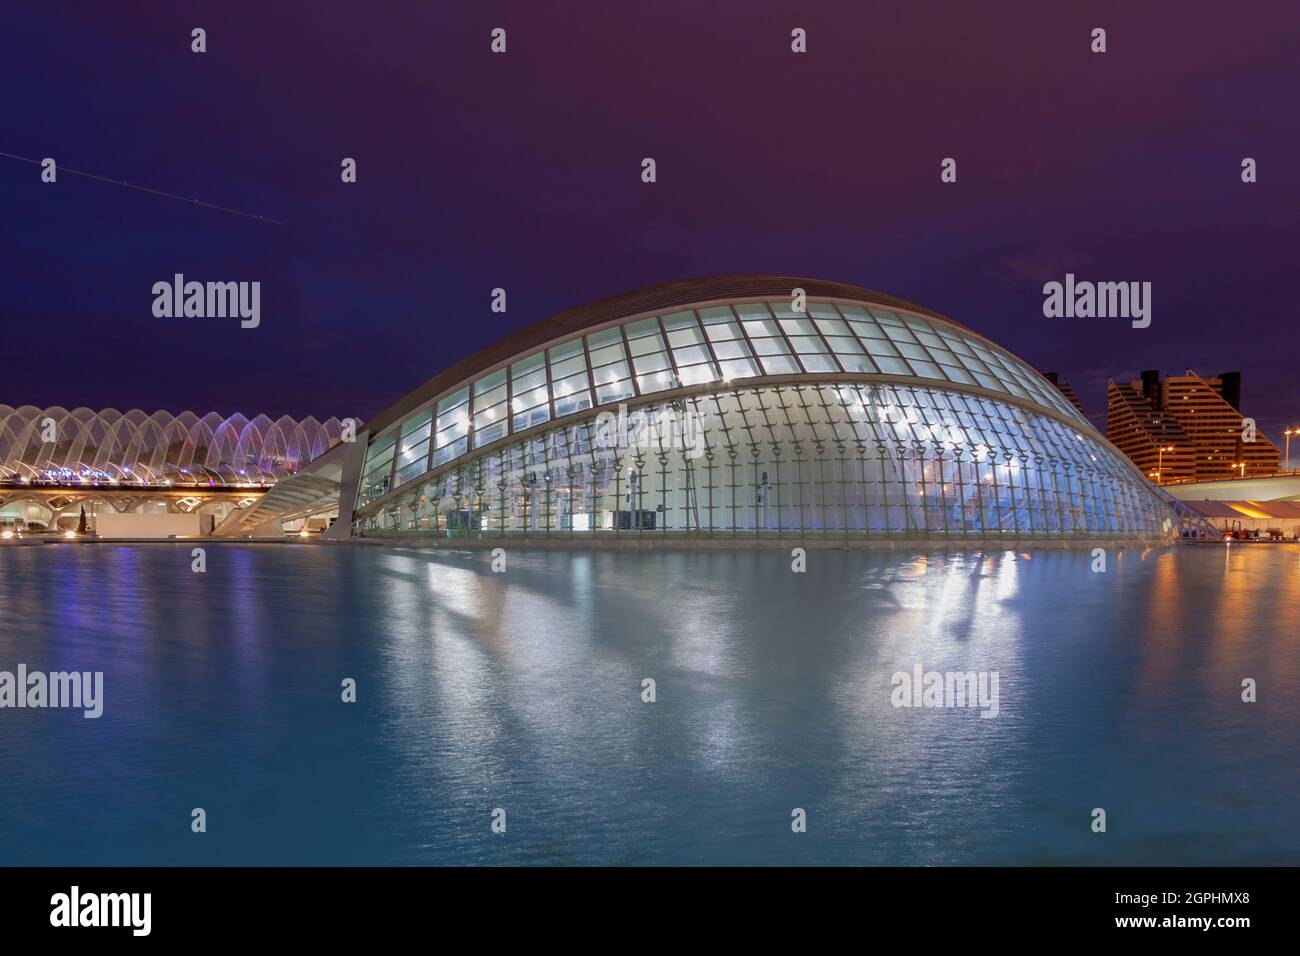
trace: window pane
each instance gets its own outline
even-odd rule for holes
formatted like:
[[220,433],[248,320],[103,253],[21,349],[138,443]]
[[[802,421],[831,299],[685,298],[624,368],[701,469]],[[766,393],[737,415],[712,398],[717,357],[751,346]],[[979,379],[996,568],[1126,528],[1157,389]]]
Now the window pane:
[[678,370],[681,383],[685,386],[698,385],[716,380],[718,377],[713,368],[712,363],[682,367]]
[[709,361],[711,357],[707,349],[701,346],[692,346],[684,348],[677,348],[673,350],[673,358],[678,366],[693,364]]
[[611,384],[620,380],[627,379],[631,376],[626,362],[621,361],[596,369],[593,373],[593,378],[597,386]]
[[593,367],[604,365],[616,361],[622,360],[626,357],[621,341],[604,347],[589,350],[590,360]]
[[663,316],[662,321],[665,329],[671,333],[673,331],[688,328],[698,328],[695,318],[694,313],[690,311],[685,311]]
[[741,334],[738,323],[733,322],[720,322],[717,324],[706,327],[709,340],[714,342],[732,340],[741,338]]
[[703,336],[697,326],[692,326],[691,328],[679,329],[669,332],[668,339],[669,345],[675,348],[684,346],[695,345],[703,342]]
[[587,335],[587,342],[589,351],[615,344],[622,343],[621,331],[616,327]]
[[605,384],[597,385],[596,391],[597,397],[597,403],[602,405],[621,400],[634,395],[634,390],[630,379],[623,379]]
[[477,423],[473,434],[474,446],[478,448],[504,437],[507,433],[504,411],[497,413],[496,419],[488,421],[481,425]]
[[871,374],[875,372],[876,370],[866,355],[854,355],[838,354],[839,360],[845,371],[850,372]]
[[638,374],[653,372],[669,368],[670,364],[665,354],[659,353],[643,356],[634,359],[633,365]]
[[769,338],[767,339],[755,339],[752,344],[755,351],[760,355],[783,354],[781,355],[789,354],[789,350],[784,341],[778,338]]
[[552,381],[564,378],[577,373],[585,373],[586,364],[583,354],[558,361],[551,359],[551,377]]
[[786,355],[763,356],[761,359],[765,372],[770,375],[798,373],[799,369],[795,363],[793,357]]
[[737,304],[734,309],[742,319],[770,319],[770,314],[766,307],[760,303],[748,303],[744,304]]
[[637,383],[641,393],[646,394],[664,390],[673,387],[675,383],[672,371],[662,371],[647,375],[638,375]]
[[747,320],[743,322],[745,332],[751,337],[770,337],[779,335],[779,330],[775,322],[769,319],[764,319],[760,320]]
[[702,321],[707,325],[713,324],[718,322],[731,321],[734,317],[730,307],[713,307],[699,310],[699,315]]
[[721,362],[721,372],[724,378],[729,380],[757,376],[759,372],[758,367],[752,359],[741,359]]
[[746,357],[750,354],[748,347],[744,341],[722,341],[713,344],[713,349],[718,359],[732,359]]
[[630,342],[635,339],[650,335],[654,335],[658,336],[659,332],[658,320],[653,317],[628,324],[623,327],[627,338]]
[[583,353],[582,343],[581,338],[552,347],[548,351],[548,356],[549,360],[552,364],[575,356],[581,356]]
[[833,358],[827,354],[801,354],[800,359],[808,373],[833,372],[839,370]]
[[652,336],[646,336],[629,342],[629,351],[634,358],[637,356],[656,352],[660,352],[664,349],[661,338],[657,333]]
[[466,449],[466,439],[462,438],[452,443],[436,450],[434,454],[434,465],[439,465],[451,460],[465,453]]
[[825,353],[827,350],[821,339],[811,336],[792,336],[790,341],[796,351],[801,354],[818,353]]
[[808,335],[815,334],[815,328],[813,324],[810,320],[803,318],[784,318],[780,320],[780,327],[789,335]]
[[900,358],[894,358],[886,356],[878,356],[874,359],[879,366],[881,371],[886,374],[911,375],[911,371]]
[[440,415],[445,411],[456,408],[468,402],[469,392],[468,386],[452,394],[445,397],[438,402],[437,410]]

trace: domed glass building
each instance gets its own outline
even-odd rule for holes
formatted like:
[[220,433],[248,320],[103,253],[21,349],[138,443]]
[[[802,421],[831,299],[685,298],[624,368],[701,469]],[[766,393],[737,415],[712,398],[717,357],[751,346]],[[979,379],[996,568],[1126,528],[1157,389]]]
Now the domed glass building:
[[364,536],[620,540],[635,541],[826,538],[853,543],[878,539],[1161,539],[1177,532],[1171,500],[1152,486],[1047,380],[1014,355],[954,321],[893,297],[849,285],[794,277],[742,276],[673,283],[613,297],[538,323],[445,371],[372,420],[342,492],[355,503],[351,533]]

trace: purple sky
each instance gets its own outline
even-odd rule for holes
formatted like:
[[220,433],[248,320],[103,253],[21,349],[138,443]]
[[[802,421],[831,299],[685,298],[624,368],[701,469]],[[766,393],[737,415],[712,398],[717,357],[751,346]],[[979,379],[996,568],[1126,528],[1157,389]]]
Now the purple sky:
[[[1104,409],[1104,381],[1146,369],[1244,372],[1243,407],[1274,438],[1280,425],[1300,423],[1294,254],[1300,247],[1299,5],[1292,2],[1185,2],[1175,7],[1115,2],[716,3],[264,3],[113,4],[11,4],[0,39],[0,150],[283,220],[281,227],[70,175],[42,185],[38,167],[0,157],[0,304],[6,320],[0,403],[368,417],[457,359],[539,318],[608,294],[672,279],[720,273],[790,273],[852,282],[908,298],[957,319],[1073,384],[1094,414]],[[1153,282],[1153,325],[1138,331],[1121,319],[1044,319],[1041,286],[1069,270],[1083,279]],[[154,318],[150,286],[179,272],[194,280],[260,280],[262,326],[242,331],[234,319]],[[488,52],[492,27],[508,29],[508,54]],[[359,183],[340,183],[341,157],[358,159]],[[508,314],[489,312],[491,288],[508,289]],[[790,53],[790,29],[808,30],[808,54]],[[958,159],[958,183],[940,183],[940,159]],[[1108,53],[1089,52],[1092,27],[1108,29]],[[208,53],[189,52],[192,27],[207,29]],[[1258,160],[1259,183],[1240,183],[1240,161]],[[644,156],[657,159],[658,183],[639,181]]]

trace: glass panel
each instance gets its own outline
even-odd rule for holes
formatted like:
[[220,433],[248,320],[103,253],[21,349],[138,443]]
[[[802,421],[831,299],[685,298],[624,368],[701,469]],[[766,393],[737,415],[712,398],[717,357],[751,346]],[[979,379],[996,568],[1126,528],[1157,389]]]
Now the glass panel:
[[656,333],[652,336],[645,336],[629,342],[629,351],[633,357],[663,351],[663,345],[661,337]]
[[752,343],[754,350],[760,355],[783,354],[789,354],[789,350],[783,339],[776,338],[754,339]]
[[793,374],[800,371],[793,358],[788,355],[771,355],[760,358],[765,371],[768,375]]
[[846,336],[850,334],[848,326],[845,322],[838,319],[819,318],[815,323],[818,329],[825,335],[830,336],[834,335],[841,336]]
[[871,323],[871,321],[868,311],[864,308],[855,305],[837,304],[836,307],[842,316],[851,321]]
[[897,356],[899,353],[896,347],[891,343],[885,340],[880,340],[870,339],[864,341],[867,351],[874,356]]
[[593,378],[597,386],[613,384],[618,381],[628,379],[630,374],[627,362],[620,361],[596,369],[593,373]]
[[474,446],[478,448],[504,437],[507,433],[504,402],[484,418],[481,424],[477,415],[473,434]]
[[911,375],[911,371],[901,359],[884,356],[876,356],[875,360],[881,371],[886,374]]
[[813,336],[791,336],[790,341],[796,351],[801,354],[820,353],[824,353],[828,350],[821,339]]
[[452,394],[445,397],[438,402],[437,410],[440,416],[445,411],[456,408],[468,402],[469,392],[468,386]]
[[766,319],[770,318],[770,314],[765,306],[761,303],[747,303],[743,304],[738,304],[734,306],[736,312],[743,319]]
[[746,358],[737,360],[724,361],[720,363],[722,376],[728,380],[757,376],[760,371],[753,360]]
[[878,339],[883,340],[888,338],[884,330],[873,322],[866,322],[862,323],[852,323],[852,328],[860,338],[867,339]]
[[652,317],[625,325],[623,328],[627,338],[630,342],[635,339],[651,335],[658,336],[659,332],[658,320]]
[[711,357],[707,349],[701,346],[691,346],[683,348],[677,348],[673,350],[673,358],[678,366],[710,361]]
[[691,386],[713,381],[719,378],[714,371],[711,363],[679,367],[679,377],[683,386]]
[[698,327],[693,325],[689,328],[673,330],[668,333],[668,341],[670,346],[674,348],[699,344],[704,341],[703,336]]
[[970,385],[975,384],[975,380],[968,372],[961,368],[953,367],[945,367],[944,370],[948,377],[957,382]]
[[626,378],[596,386],[597,403],[602,405],[621,400],[634,395],[634,390],[630,379]]
[[745,320],[743,323],[745,332],[751,337],[772,337],[779,336],[779,329],[775,322],[769,319],[763,319],[759,320]]
[[548,356],[549,360],[552,364],[575,356],[581,356],[583,352],[581,339],[574,340],[551,347],[548,351]]
[[699,310],[699,315],[702,321],[707,325],[732,320],[734,316],[730,307],[713,307]]
[[670,364],[666,354],[662,353],[656,353],[635,358],[633,364],[638,374],[653,372],[669,368]]
[[434,466],[440,465],[457,457],[465,453],[467,440],[465,438],[461,438],[446,446],[437,449],[434,454]]
[[815,334],[815,327],[810,320],[803,318],[798,318],[790,319],[784,318],[780,320],[780,325],[783,331],[789,335],[810,335]]
[[563,415],[570,414],[591,407],[592,403],[585,370],[553,384],[555,412],[557,417]]
[[661,318],[665,329],[671,333],[675,330],[690,328],[697,328],[694,313],[690,311],[684,311],[664,316]]
[[751,354],[745,341],[721,341],[713,344],[713,350],[719,360],[747,357]]
[[469,411],[468,406],[469,388],[467,387],[446,397],[439,402],[434,441],[434,465],[439,464],[465,452],[467,446],[467,434],[469,427]]
[[619,361],[627,358],[621,342],[594,349],[589,348],[590,360],[593,367],[598,367],[615,361]]
[[800,353],[800,360],[807,372],[812,373],[834,372],[839,370],[833,358],[828,354],[804,354]]
[[857,355],[837,353],[838,359],[846,372],[873,374],[877,370],[865,354]]
[[648,394],[674,387],[675,383],[673,373],[669,371],[662,371],[647,375],[638,375],[637,384],[641,394]]
[[741,338],[741,332],[738,324],[734,322],[720,322],[717,324],[709,326],[706,329],[709,340],[715,342],[732,340]]
[[550,364],[552,382],[562,379],[577,373],[585,373],[586,365],[584,356],[580,352],[578,355],[558,361],[552,358]]

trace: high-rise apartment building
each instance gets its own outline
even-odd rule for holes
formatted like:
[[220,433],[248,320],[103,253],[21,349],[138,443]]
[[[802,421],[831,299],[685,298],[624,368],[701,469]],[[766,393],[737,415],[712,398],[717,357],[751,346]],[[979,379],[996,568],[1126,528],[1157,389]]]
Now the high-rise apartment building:
[[1276,473],[1281,458],[1278,448],[1261,433],[1254,431],[1241,410],[1241,372],[1225,372],[1214,378],[1204,378],[1189,369],[1182,375],[1161,378],[1158,370],[1148,370],[1127,384],[1109,381],[1106,431],[1108,439],[1154,480],[1164,484],[1172,481],[1205,480]]

